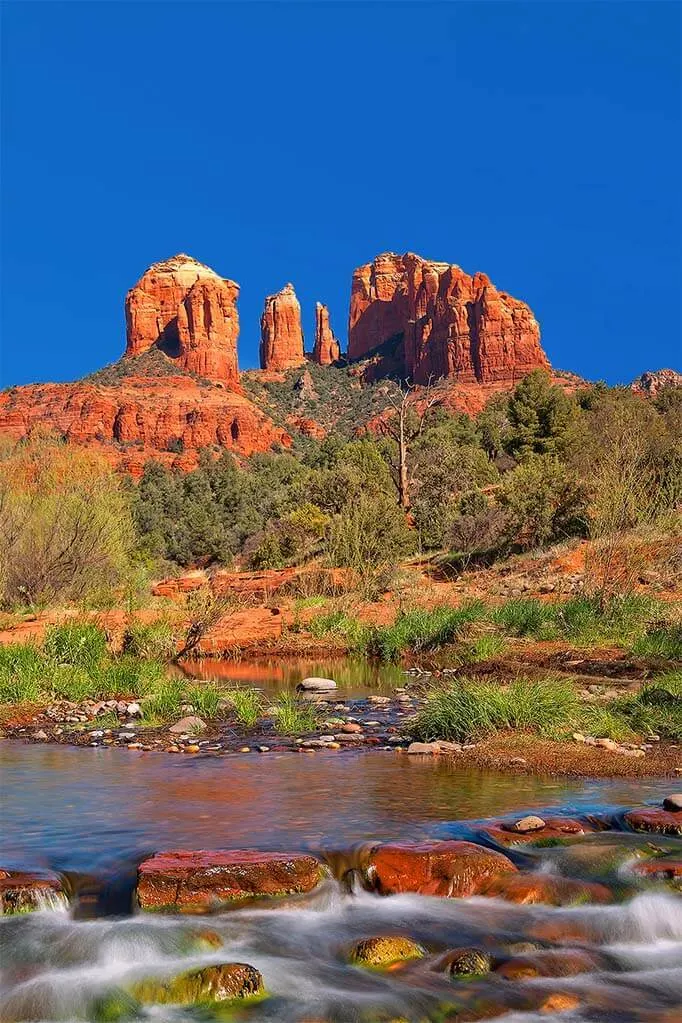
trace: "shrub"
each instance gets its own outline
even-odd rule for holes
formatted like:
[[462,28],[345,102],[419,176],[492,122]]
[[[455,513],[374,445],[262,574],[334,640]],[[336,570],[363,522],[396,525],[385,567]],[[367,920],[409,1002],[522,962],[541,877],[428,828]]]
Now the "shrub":
[[123,650],[132,655],[144,659],[161,660],[166,661],[172,659],[176,651],[176,638],[170,624],[164,620],[151,623],[134,622],[126,629],[123,639]]
[[105,631],[95,624],[86,622],[61,625],[52,627],[47,630],[43,648],[46,657],[56,663],[80,667],[91,672],[96,671],[107,654],[107,643]]
[[415,538],[408,527],[405,515],[390,497],[382,494],[370,495],[362,493],[357,501],[333,518],[327,542],[328,557],[332,566],[349,568],[367,592],[379,590],[386,582],[400,559],[414,549]]
[[587,510],[588,492],[586,486],[575,473],[562,464],[556,457],[548,455],[535,455],[529,457],[506,476],[499,491],[499,503],[508,515],[510,526],[510,536],[520,549],[526,550],[573,536],[585,536],[587,529]]
[[367,651],[369,655],[388,662],[399,660],[400,656],[408,651],[416,653],[425,650],[435,649],[453,641],[461,635],[468,625],[483,618],[485,614],[485,608],[482,602],[474,601],[457,608],[444,606],[431,609],[418,609],[399,613],[393,625],[378,627],[370,630],[367,639]]

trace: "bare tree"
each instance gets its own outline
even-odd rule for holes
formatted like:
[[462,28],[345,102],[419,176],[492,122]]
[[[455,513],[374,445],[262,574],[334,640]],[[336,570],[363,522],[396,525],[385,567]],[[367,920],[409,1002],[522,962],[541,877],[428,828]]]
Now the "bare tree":
[[399,505],[407,513],[411,506],[411,487],[412,481],[409,464],[410,445],[423,431],[427,411],[437,403],[437,399],[431,394],[431,379],[429,379],[423,399],[417,399],[416,385],[408,381],[402,382],[399,387],[399,395],[389,395],[389,402],[395,414],[388,419],[382,420],[380,428],[381,433],[395,441],[397,448],[395,459],[390,463],[391,471],[398,494]]

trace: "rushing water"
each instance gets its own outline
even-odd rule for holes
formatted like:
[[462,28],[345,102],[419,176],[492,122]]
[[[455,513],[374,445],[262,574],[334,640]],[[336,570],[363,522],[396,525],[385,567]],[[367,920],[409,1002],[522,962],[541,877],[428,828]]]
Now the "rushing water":
[[[552,1018],[620,1023],[682,1020],[682,899],[661,885],[637,888],[627,868],[641,839],[622,834],[586,836],[565,848],[525,851],[518,862],[537,870],[585,877],[612,849],[621,851],[614,880],[627,878],[626,898],[611,906],[563,908],[513,905],[496,899],[438,899],[409,894],[382,898],[329,880],[315,894],[274,909],[241,909],[199,921],[221,935],[222,949],[187,953],[188,935],[197,918],[130,914],[134,870],[141,858],[158,848],[209,848],[310,849],[325,855],[373,839],[467,836],[473,819],[528,810],[587,812],[658,800],[671,786],[663,782],[579,781],[466,771],[441,758],[413,758],[387,752],[291,753],[214,758],[5,742],[0,745],[3,798],[0,864],[28,869],[46,867],[68,872],[81,897],[74,908],[0,919],[0,949],[5,993],[0,1020],[92,1020],[95,999],[142,977],[170,975],[199,965],[231,961],[248,962],[262,972],[270,998],[244,1011],[254,1021],[362,1023],[459,1019],[447,1005],[515,1023]],[[510,943],[532,941],[547,949],[595,954],[594,968],[575,976],[506,981],[494,974],[470,983],[455,983],[434,968],[435,958],[448,949],[473,944],[507,956]],[[386,974],[349,966],[344,954],[354,940],[381,933],[407,934],[427,947],[429,959]],[[139,1019],[178,1021],[203,1018],[190,1009],[158,1007],[140,1010]],[[577,998],[578,1008],[559,1015],[539,1011],[544,999],[556,993]],[[674,847],[674,840],[656,839],[658,848]]]

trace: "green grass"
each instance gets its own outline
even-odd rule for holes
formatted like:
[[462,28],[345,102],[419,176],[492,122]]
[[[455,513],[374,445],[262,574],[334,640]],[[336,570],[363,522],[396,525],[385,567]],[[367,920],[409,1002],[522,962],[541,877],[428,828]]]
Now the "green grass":
[[196,712],[199,716],[211,718],[217,718],[223,696],[222,692],[215,683],[205,682],[193,685],[185,689],[185,701],[193,706]]
[[134,656],[146,659],[165,661],[171,660],[175,654],[177,645],[176,637],[169,623],[164,621],[159,621],[146,624],[138,622],[132,624],[126,629],[123,640],[123,649]]
[[507,648],[507,643],[504,637],[494,633],[492,634],[483,634],[468,642],[463,643],[456,651],[462,664],[484,662],[499,656]]
[[183,703],[187,702],[185,698],[186,683],[185,679],[169,677],[163,679],[153,691],[146,696],[142,705],[144,718],[149,719],[159,719],[163,721],[180,717]]
[[495,682],[463,678],[454,681],[445,687],[433,690],[409,730],[414,738],[424,741],[443,740],[464,742],[477,740],[501,730],[516,729],[545,735],[557,733],[568,728],[577,715],[579,705],[576,690],[570,682],[558,677],[550,676],[540,680],[517,678],[506,686]]
[[509,600],[493,610],[490,616],[491,620],[502,629],[506,635],[517,637],[532,636],[537,638],[541,634],[548,631],[554,625],[554,615],[553,606],[533,598],[519,598]]
[[250,688],[234,688],[225,691],[222,696],[231,704],[238,721],[246,727],[254,727],[262,713],[262,697],[258,690]]
[[45,684],[46,669],[43,656],[38,648],[30,642],[0,646],[0,701],[8,703],[33,702],[39,699]]
[[397,662],[406,652],[417,653],[428,650],[434,650],[459,638],[472,623],[484,619],[486,612],[485,605],[480,601],[474,601],[455,608],[443,606],[432,609],[417,609],[400,613],[392,626],[377,626],[370,630],[367,638],[366,651],[368,655],[385,662]]
[[637,656],[682,662],[682,624],[668,624],[652,628],[636,639],[631,648],[633,654]]
[[275,707],[275,726],[278,732],[285,735],[299,735],[314,731],[317,725],[317,711],[314,705],[299,702],[293,693],[287,691],[279,693]]
[[596,704],[583,706],[575,726],[583,733],[598,738],[608,738],[617,742],[630,741],[636,738],[636,733],[627,718],[612,704]]
[[349,650],[353,652],[361,653],[365,651],[370,630],[354,617],[341,610],[335,610],[317,616],[310,621],[308,629],[315,638],[322,638],[326,636],[343,637]]
[[105,631],[94,623],[74,623],[51,627],[47,630],[43,646],[45,658],[57,664],[66,664],[82,668],[88,671],[96,670],[107,655],[107,643]]

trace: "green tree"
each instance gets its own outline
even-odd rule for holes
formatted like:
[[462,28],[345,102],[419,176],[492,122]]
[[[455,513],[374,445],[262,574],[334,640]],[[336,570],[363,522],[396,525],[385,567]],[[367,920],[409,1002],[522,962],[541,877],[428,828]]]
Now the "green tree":
[[508,405],[509,428],[504,441],[506,449],[513,457],[522,460],[534,454],[561,455],[565,453],[576,434],[579,413],[576,402],[559,387],[552,384],[549,376],[544,370],[534,370],[517,385],[509,398]]

